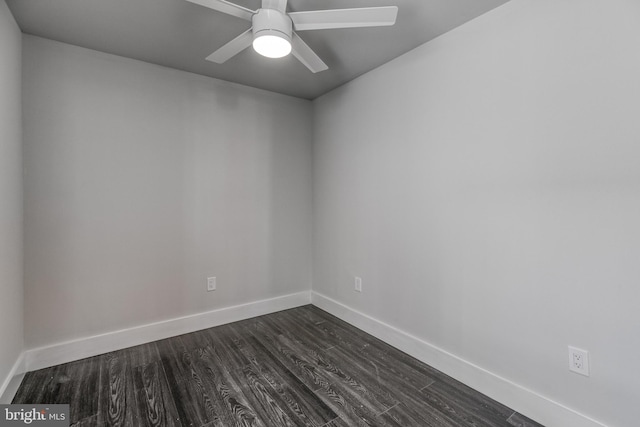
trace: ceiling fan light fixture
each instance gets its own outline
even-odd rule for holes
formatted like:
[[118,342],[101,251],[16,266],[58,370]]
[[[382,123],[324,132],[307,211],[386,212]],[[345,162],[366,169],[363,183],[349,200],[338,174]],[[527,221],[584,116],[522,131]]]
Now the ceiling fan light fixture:
[[268,34],[262,34],[254,38],[253,45],[254,50],[261,55],[270,58],[281,58],[290,54],[292,49],[291,42],[282,35],[273,33],[268,33],[264,31]]
[[226,0],[186,0],[193,3],[252,22],[252,27],[219,48],[205,59],[221,65],[253,44],[254,51],[266,57],[273,58],[281,58],[291,53],[314,74],[329,69],[322,60],[302,39],[297,33],[298,31],[348,28],[388,26],[395,24],[398,12],[398,6],[367,7],[339,9],[328,9],[294,12],[287,12],[287,0],[261,0],[262,8],[254,11]]
[[290,54],[292,50],[291,38],[292,32],[292,22],[289,16],[275,9],[259,9],[256,14],[252,16],[253,42],[253,47],[256,52],[268,58],[281,58]]

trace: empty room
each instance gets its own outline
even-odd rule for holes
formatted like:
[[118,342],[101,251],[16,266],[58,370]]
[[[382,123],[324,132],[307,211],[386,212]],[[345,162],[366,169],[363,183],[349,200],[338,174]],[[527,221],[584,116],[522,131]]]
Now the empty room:
[[0,0],[0,426],[235,426],[632,427],[640,425],[640,1],[625,0]]

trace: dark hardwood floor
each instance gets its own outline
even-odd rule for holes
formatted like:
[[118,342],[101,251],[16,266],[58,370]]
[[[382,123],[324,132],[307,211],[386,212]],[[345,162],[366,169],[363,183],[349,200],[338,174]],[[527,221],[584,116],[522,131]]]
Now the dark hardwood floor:
[[527,427],[540,425],[371,336],[313,306],[305,306],[102,355],[37,371],[27,373],[14,399],[14,403],[70,403],[72,425],[79,426],[253,426],[399,426],[512,426]]

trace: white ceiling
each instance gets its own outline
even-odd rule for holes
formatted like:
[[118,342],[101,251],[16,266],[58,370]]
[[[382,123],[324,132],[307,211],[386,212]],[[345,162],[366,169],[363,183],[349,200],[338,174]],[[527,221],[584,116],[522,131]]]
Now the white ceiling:
[[[249,22],[181,0],[6,0],[23,32],[75,45],[298,97],[313,99],[504,3],[509,0],[289,0],[288,11],[397,5],[399,9],[397,21],[394,27],[319,30],[299,33],[309,46],[328,64],[329,70],[314,74],[291,56],[281,59],[266,59],[249,48],[222,65],[204,60],[208,55],[250,27]],[[237,4],[255,10],[260,7],[261,0],[230,0]]]

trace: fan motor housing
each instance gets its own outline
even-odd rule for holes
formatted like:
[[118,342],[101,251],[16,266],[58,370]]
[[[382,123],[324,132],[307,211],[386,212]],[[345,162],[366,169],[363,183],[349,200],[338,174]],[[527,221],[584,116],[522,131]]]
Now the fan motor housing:
[[273,35],[284,38],[290,42],[291,42],[292,29],[292,22],[290,17],[280,11],[273,9],[259,9],[257,13],[253,15],[252,20],[253,35],[254,40],[258,37],[266,35]]

